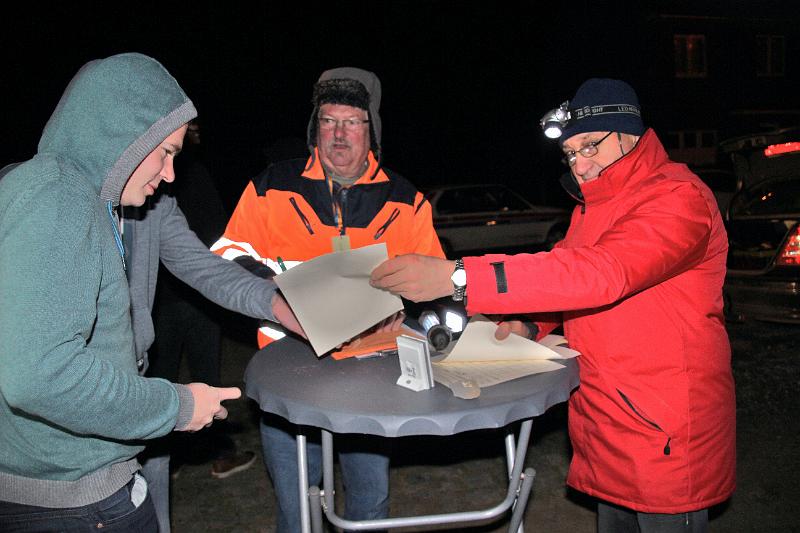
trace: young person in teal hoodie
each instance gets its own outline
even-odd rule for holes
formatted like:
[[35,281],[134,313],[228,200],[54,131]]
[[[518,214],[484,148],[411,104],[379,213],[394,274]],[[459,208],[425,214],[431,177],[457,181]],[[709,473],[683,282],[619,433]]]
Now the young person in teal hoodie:
[[138,473],[137,454],[143,449],[140,441],[165,435],[173,430],[195,431],[228,414],[220,402],[240,396],[238,388],[216,388],[198,383],[180,386],[161,379],[148,379],[138,376],[124,251],[116,209],[118,205],[142,206],[161,181],[174,179],[173,159],[181,149],[187,122],[197,115],[194,106],[173,78],[156,60],[137,54],[123,54],[87,63],[71,81],[45,128],[36,154],[31,160],[0,171],[0,531],[74,531],[101,528],[105,531],[157,531],[156,519],[144,479]]

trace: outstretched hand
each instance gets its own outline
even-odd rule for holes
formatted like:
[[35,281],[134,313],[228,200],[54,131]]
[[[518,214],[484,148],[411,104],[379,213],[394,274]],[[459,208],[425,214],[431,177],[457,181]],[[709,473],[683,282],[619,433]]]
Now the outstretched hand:
[[275,318],[282,326],[307,340],[307,336],[301,325],[286,301],[280,294],[276,292],[272,300],[272,311]]
[[189,424],[180,430],[193,432],[204,428],[210,426],[215,419],[225,419],[228,415],[227,409],[220,404],[223,400],[238,399],[241,395],[241,390],[236,387],[229,387],[225,388],[213,387],[203,383],[192,383],[187,385],[192,394],[194,401],[194,410]]
[[374,287],[388,291],[394,294],[415,302],[428,301],[453,294],[453,284],[451,280],[451,275],[455,268],[455,262],[444,259],[416,254],[409,254],[387,260],[373,270],[369,283]]

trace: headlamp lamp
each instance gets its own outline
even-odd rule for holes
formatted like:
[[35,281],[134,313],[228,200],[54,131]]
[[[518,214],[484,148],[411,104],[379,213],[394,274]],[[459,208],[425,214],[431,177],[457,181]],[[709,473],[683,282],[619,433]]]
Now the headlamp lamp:
[[558,108],[550,110],[540,119],[540,124],[547,138],[554,139],[559,138],[562,134],[563,129],[567,124],[571,118],[571,114],[568,108],[569,104],[569,101],[564,101]]

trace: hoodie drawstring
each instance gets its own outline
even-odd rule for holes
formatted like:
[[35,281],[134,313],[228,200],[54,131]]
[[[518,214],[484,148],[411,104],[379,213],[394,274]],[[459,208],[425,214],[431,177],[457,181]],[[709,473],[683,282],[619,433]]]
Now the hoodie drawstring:
[[117,219],[114,215],[112,202],[110,199],[107,203],[107,209],[112,225],[115,241],[121,257],[123,268],[126,272],[125,253],[123,242],[119,231]]

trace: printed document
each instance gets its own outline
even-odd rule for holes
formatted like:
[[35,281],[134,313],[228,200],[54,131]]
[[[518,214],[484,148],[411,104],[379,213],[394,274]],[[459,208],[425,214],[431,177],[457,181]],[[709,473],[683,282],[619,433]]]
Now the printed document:
[[564,337],[556,335],[549,335],[537,342],[513,334],[500,342],[493,337],[498,325],[481,314],[473,316],[462,334],[446,357],[433,363],[434,380],[452,389],[456,396],[464,398],[473,398],[479,395],[480,387],[486,387],[532,374],[557,370],[564,366],[556,361],[578,356],[578,352],[567,347]]

